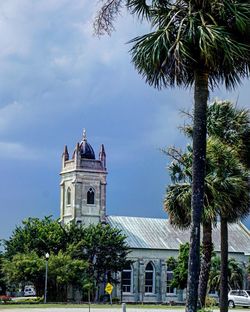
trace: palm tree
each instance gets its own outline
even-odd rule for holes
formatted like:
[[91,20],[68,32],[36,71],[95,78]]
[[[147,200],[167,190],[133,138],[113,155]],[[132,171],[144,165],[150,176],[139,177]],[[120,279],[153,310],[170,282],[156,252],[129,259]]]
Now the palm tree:
[[211,267],[209,277],[208,285],[209,291],[213,290],[219,292],[220,290],[220,275],[221,277],[220,270],[221,262],[219,256],[214,255],[211,259]]
[[[236,157],[245,165],[247,165],[247,157],[250,146],[250,122],[247,110],[236,108],[230,101],[214,101],[208,108],[208,134],[210,138],[217,138],[230,148],[229,154],[234,153],[234,157]],[[167,211],[171,210],[170,213],[170,220],[176,225],[180,227],[188,227],[190,224],[190,212],[188,200],[190,201],[191,165],[191,160],[192,156],[189,146],[188,153],[182,155],[174,149],[170,149],[166,152],[175,160],[170,167],[170,173],[173,184],[169,188],[170,193],[165,202]],[[218,212],[213,206],[207,205],[214,197],[213,189],[210,184],[205,183],[205,190],[206,197],[204,214],[203,219],[203,248],[200,277],[199,280],[199,297],[201,306],[205,306],[205,300],[207,289],[208,276],[210,268],[212,248],[212,223],[215,219]],[[185,133],[192,137],[193,133],[193,126],[187,125],[184,129]],[[209,170],[213,172],[212,179],[216,168],[216,161],[211,168],[211,159],[207,165]],[[237,209],[239,214],[235,212],[236,207],[232,207],[233,213],[233,219],[240,217],[241,209]],[[222,245],[227,246],[227,242],[224,232],[222,232]],[[224,284],[224,290],[220,293],[227,296],[228,289],[226,284]],[[226,261],[222,256],[222,262],[227,267]],[[215,151],[214,155],[221,155],[220,151]],[[174,207],[169,206],[169,200],[173,203]],[[223,270],[222,271],[225,277],[222,280],[228,281]],[[209,182],[209,175],[207,175],[206,182]],[[230,210],[226,212],[229,215]],[[188,114],[192,119],[192,115]],[[223,161],[227,160],[227,156]],[[177,195],[179,199],[176,201]],[[243,207],[243,215],[245,212]],[[224,301],[228,301],[226,297]],[[217,146],[217,149],[221,147]]]
[[[239,263],[233,258],[228,259],[228,288],[231,289],[242,289],[243,285],[243,270]],[[220,292],[220,286],[221,274],[220,270],[221,264],[221,259],[217,256],[213,256],[212,258],[211,265],[211,269],[209,279],[209,289],[211,290],[215,290],[219,292]]]
[[[212,244],[212,223],[215,223],[217,216],[221,211],[212,204],[218,201],[219,197],[214,200],[215,194],[213,189],[221,186],[214,183],[214,175],[219,176],[219,172],[216,171],[219,164],[218,159],[214,159],[212,163],[213,155],[222,155],[221,170],[223,171],[222,164],[227,165],[227,170],[231,171],[235,169],[234,165],[228,165],[226,161],[229,154],[231,159],[238,158],[237,163],[241,162],[246,165],[248,156],[250,151],[250,119],[247,110],[236,108],[230,101],[215,101],[208,106],[208,136],[214,140],[214,138],[226,144],[228,151],[224,157],[224,149],[223,145],[214,144],[209,144],[209,156],[207,160],[207,173],[205,187],[205,209],[203,213],[203,249],[201,267],[199,282],[199,297],[201,306],[205,306],[205,298],[207,290],[207,284],[211,262]],[[192,153],[189,146],[187,152],[182,154],[174,149],[168,149],[167,153],[174,161],[169,168],[172,181],[173,184],[168,187],[168,191],[165,203],[165,207],[172,221],[176,226],[185,228],[190,226],[191,218],[190,211],[191,185],[191,173]],[[245,204],[236,214],[237,204],[233,208],[233,219],[240,217],[241,213],[246,214],[248,209]],[[193,129],[192,125],[186,125],[183,132],[192,137],[193,133]],[[224,239],[224,235],[222,232],[222,243],[227,245],[227,240]],[[228,286],[224,286],[226,295]],[[193,115],[187,114],[192,120]],[[230,209],[227,213],[229,216]],[[227,276],[223,279],[227,280]]]
[[[199,292],[200,304],[204,307],[207,289],[207,285],[211,262],[212,248],[212,224],[216,222],[217,215],[222,216],[232,223],[249,214],[249,201],[247,177],[247,172],[242,165],[232,148],[224,144],[217,139],[209,137],[207,145],[207,174],[205,178],[205,196],[204,209],[202,218],[203,228],[203,258],[200,277]],[[191,175],[190,175],[192,159],[192,154],[189,147],[187,153],[182,153],[171,150],[167,153],[175,159],[169,167],[171,177],[173,184],[168,186],[164,206],[169,215],[170,222],[178,227],[184,228],[190,226],[191,222]],[[222,238],[223,245],[227,244],[227,239],[222,231]],[[221,228],[225,231],[222,227],[223,223],[221,221]]]
[[[208,133],[213,136],[219,138],[234,150],[234,152],[246,169],[250,169],[250,163],[249,157],[250,151],[250,121],[249,112],[246,110],[236,109],[233,104],[227,101],[219,102],[220,105],[213,103],[210,108],[208,114]],[[230,216],[227,210],[229,208],[225,207],[221,211],[220,217],[221,219],[221,269],[220,292],[220,306],[223,311],[227,311],[228,297],[228,240],[227,238],[228,234],[227,223],[233,220],[235,216]],[[228,204],[234,209],[238,209],[238,205],[237,201]],[[234,184],[238,184],[236,180]],[[235,190],[237,192],[236,187]],[[226,202],[225,198],[224,202]]]
[[[164,203],[165,210],[168,213],[170,222],[175,226],[179,228],[189,228],[191,223],[191,185],[192,177],[191,173],[192,159],[192,151],[188,145],[188,151],[185,153],[181,153],[173,149],[169,149],[165,152],[174,160],[169,167],[170,176],[173,184],[169,185],[167,189],[167,194]],[[200,307],[204,307],[207,290],[207,285],[211,263],[211,259],[213,247],[212,240],[212,223],[216,223],[216,209],[208,203],[212,201],[207,199],[203,215],[202,221],[203,225],[202,252],[201,271],[200,269],[198,296]],[[206,198],[210,196],[205,182],[205,193]]]
[[138,72],[145,78],[147,83],[157,88],[181,86],[188,87],[194,86],[194,114],[192,188],[192,221],[190,238],[191,242],[190,248],[189,269],[186,310],[190,312],[197,309],[198,278],[200,265],[199,253],[200,243],[200,224],[203,207],[206,148],[206,111],[209,88],[224,82],[227,88],[235,87],[241,79],[249,75],[249,59],[250,45],[244,43],[250,18],[250,8],[248,0],[169,0],[154,0],[150,1],[144,0],[105,0],[96,20],[95,28],[98,33],[108,32],[112,30],[114,16],[118,14],[123,4],[140,19],[146,19],[152,27],[152,32],[135,38],[130,42],[134,44],[131,50],[133,62]]

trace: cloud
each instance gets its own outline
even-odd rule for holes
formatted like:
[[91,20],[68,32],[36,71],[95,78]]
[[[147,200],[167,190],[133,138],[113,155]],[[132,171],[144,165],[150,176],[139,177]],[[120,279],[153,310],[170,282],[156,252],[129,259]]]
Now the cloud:
[[[130,48],[124,44],[133,35],[134,21],[125,22],[121,19],[116,26],[126,31],[122,36],[116,32],[112,37],[104,37],[100,39],[93,37],[92,22],[96,7],[88,1],[80,1],[58,0],[38,2],[34,0],[13,0],[0,3],[0,25],[0,41],[2,48],[0,52],[0,63],[1,69],[0,82],[0,109],[3,114],[0,118],[0,133],[7,135],[8,131],[24,128],[29,124],[54,122],[53,117],[55,113],[59,119],[70,105],[72,110],[102,102],[98,101],[106,92],[103,87],[104,82],[109,81],[110,85],[116,85],[117,81],[114,72],[124,77],[132,67],[128,68],[129,57],[126,51]],[[115,92],[115,87],[109,93]]]
[[35,146],[34,144],[30,145],[20,142],[12,142],[0,141],[0,159],[10,160],[14,159],[20,161],[32,161],[36,162],[39,161],[39,164],[44,163],[49,164],[53,163],[54,166],[54,162],[55,158],[58,162],[58,155],[60,155],[56,149],[45,147],[47,146]]
[[1,108],[0,109],[0,131],[2,131],[8,128],[9,125],[13,124],[15,117],[15,116],[19,115],[20,116],[22,114],[23,110],[23,108],[21,104],[15,101]]
[[38,151],[36,151],[29,147],[25,146],[20,143],[6,142],[1,142],[0,140],[0,159],[7,159],[26,160],[37,160],[41,158],[41,156]]

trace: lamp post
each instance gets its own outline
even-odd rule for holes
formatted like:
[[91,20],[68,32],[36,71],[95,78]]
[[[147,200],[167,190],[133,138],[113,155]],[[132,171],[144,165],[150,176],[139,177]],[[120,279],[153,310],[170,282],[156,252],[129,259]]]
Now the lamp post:
[[96,263],[97,258],[95,254],[92,259],[89,259],[88,256],[88,252],[87,248],[84,248],[83,250],[83,254],[86,256],[88,264],[88,308],[89,312],[91,311],[91,300],[90,287],[94,285],[91,285],[91,280],[93,280],[93,278],[91,274],[91,269],[94,276],[94,266]]
[[45,283],[44,298],[44,304],[46,304],[47,300],[47,287],[48,271],[48,264],[49,256],[50,256],[48,252],[45,254],[46,265],[45,276]]

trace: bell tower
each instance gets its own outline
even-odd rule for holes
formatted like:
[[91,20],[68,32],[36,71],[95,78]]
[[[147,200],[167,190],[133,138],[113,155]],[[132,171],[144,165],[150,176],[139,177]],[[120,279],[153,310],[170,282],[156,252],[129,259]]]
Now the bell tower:
[[87,142],[86,131],[84,130],[81,142],[77,143],[71,159],[66,145],[62,157],[61,181],[60,185],[61,189],[60,208],[60,219],[63,224],[66,224],[72,221],[83,224],[87,226],[91,224],[96,224],[105,220],[106,212],[106,178],[107,174],[106,165],[106,155],[103,143],[101,146],[99,154],[99,159],[96,159],[94,151],[91,145]]

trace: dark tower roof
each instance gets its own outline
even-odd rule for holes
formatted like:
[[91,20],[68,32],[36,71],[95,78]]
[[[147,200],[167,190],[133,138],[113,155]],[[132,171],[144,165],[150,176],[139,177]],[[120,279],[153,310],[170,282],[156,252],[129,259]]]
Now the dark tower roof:
[[94,151],[92,147],[87,141],[86,136],[86,132],[84,128],[83,133],[83,138],[79,145],[81,158],[90,159],[95,159],[95,155]]

